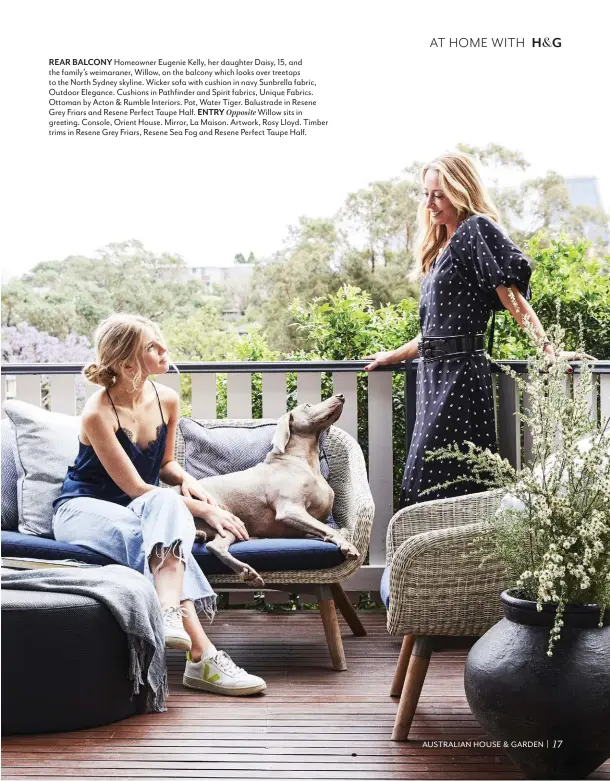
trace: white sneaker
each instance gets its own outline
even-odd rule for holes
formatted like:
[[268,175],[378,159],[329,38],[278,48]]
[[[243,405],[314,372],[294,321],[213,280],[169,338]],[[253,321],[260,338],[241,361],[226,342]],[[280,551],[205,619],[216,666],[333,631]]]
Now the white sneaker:
[[184,628],[182,618],[186,613],[185,609],[180,606],[171,606],[163,610],[164,629],[165,637],[165,647],[186,651],[190,651],[192,645],[192,641]]
[[266,690],[266,683],[262,678],[248,673],[236,665],[224,651],[218,651],[214,657],[203,659],[196,663],[192,662],[188,653],[183,680],[183,686],[231,696],[240,696],[254,694]]

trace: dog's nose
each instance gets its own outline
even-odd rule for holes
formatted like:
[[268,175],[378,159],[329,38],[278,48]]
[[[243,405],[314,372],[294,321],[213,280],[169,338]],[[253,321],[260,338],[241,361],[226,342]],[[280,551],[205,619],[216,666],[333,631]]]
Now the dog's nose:
[[345,401],[345,397],[344,394],[335,394],[336,398],[340,399],[343,403]]

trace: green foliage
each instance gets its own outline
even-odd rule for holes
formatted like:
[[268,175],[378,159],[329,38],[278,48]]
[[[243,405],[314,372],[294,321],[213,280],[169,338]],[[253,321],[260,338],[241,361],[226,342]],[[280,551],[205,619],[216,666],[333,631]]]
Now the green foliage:
[[344,285],[337,292],[305,304],[296,301],[291,308],[296,332],[311,351],[327,360],[361,359],[364,355],[384,349],[393,349],[402,341],[391,343],[392,339],[406,341],[416,335],[419,329],[417,302],[412,299],[406,299],[397,304],[391,304],[375,309],[369,294],[356,287]]
[[387,252],[397,245],[408,252],[412,250],[415,222],[420,192],[419,182],[415,178],[395,179],[373,182],[366,188],[348,195],[339,217],[347,229],[358,234],[366,248],[365,252],[369,255],[371,273],[375,272],[378,259],[380,265]]
[[[531,238],[527,245],[533,268],[531,283],[532,293],[531,306],[543,324],[551,323],[555,317],[556,305],[560,303],[560,323],[565,331],[565,340],[568,350],[574,350],[579,341],[578,322],[582,317],[584,350],[601,360],[610,359],[610,280],[608,276],[608,258],[600,259],[593,255],[589,243],[583,240],[572,243],[564,237],[550,239],[545,232]],[[494,357],[499,358],[525,359],[531,351],[531,343],[526,333],[508,312],[497,314]]]
[[253,276],[251,303],[246,315],[251,319],[259,321],[273,348],[286,352],[294,348],[290,327],[290,316],[286,306],[296,298],[307,300],[326,294],[339,286],[336,271],[331,267],[342,240],[333,220],[321,220],[301,218],[298,226],[291,228],[286,247],[271,259],[260,261]]
[[99,257],[72,256],[64,260],[41,263],[20,279],[7,283],[2,292],[2,325],[7,326],[25,322],[54,336],[65,338],[70,332],[90,338],[99,322],[113,312],[128,312],[137,313],[160,323],[172,315],[194,313],[203,305],[205,292],[201,282],[187,279],[184,262],[180,257],[165,253],[159,255],[145,250],[140,242],[129,241],[110,245],[100,251]]
[[[252,332],[234,341],[225,356],[224,361],[277,361],[280,357],[279,353],[269,348],[265,338],[258,329],[254,329]],[[262,418],[262,375],[254,372],[251,376],[252,398],[252,417],[256,419]],[[217,402],[217,411],[220,418],[227,417],[227,374],[219,374],[216,382]]]
[[[234,349],[239,340],[239,335],[221,320],[220,303],[211,297],[202,300],[200,308],[193,314],[186,316],[178,312],[163,321],[161,325],[171,358],[175,362],[187,361],[206,362],[224,361],[229,350]],[[181,411],[182,416],[190,416],[191,408],[192,379],[190,374],[183,374],[180,378],[181,396],[182,400]]]
[[[406,299],[401,302],[374,309],[369,294],[351,286],[344,286],[335,294],[314,301],[306,306],[296,302],[292,308],[295,326],[308,348],[300,354],[300,359],[317,359],[330,360],[359,359],[378,351],[393,349],[415,337],[419,331],[418,304],[412,299]],[[394,476],[395,494],[399,491],[405,457],[404,372],[394,371],[392,383]],[[368,428],[367,375],[363,372],[357,375],[358,423],[358,439],[368,461]],[[332,393],[331,377],[323,378],[322,389],[324,398]]]
[[176,312],[162,322],[164,336],[173,359],[177,361],[212,361],[223,360],[227,346],[227,340],[231,335],[224,332],[224,326],[221,321],[220,307],[216,301],[204,301],[196,313],[187,318]]
[[404,248],[392,250],[384,247],[383,254],[376,260],[374,269],[369,251],[351,248],[346,251],[342,257],[339,272],[339,279],[342,284],[350,284],[365,290],[369,292],[374,306],[378,307],[386,303],[397,303],[407,297],[417,297],[417,286],[406,280],[405,273],[411,262],[411,255]]

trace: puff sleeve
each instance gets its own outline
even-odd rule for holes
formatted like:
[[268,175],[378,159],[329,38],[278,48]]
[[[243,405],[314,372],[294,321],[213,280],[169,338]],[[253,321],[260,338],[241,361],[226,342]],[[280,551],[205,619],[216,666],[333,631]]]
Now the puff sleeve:
[[462,261],[466,263],[468,273],[492,309],[502,311],[504,307],[495,290],[500,284],[509,287],[515,284],[526,300],[531,298],[530,280],[532,271],[529,260],[494,221],[482,215],[474,215],[463,222],[458,229],[461,233],[458,244]]

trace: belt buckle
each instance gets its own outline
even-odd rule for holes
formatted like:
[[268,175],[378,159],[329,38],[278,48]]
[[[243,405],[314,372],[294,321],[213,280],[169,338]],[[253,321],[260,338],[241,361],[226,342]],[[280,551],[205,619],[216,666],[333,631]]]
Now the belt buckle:
[[432,360],[445,354],[444,350],[430,346],[422,348],[422,356],[424,360]]

